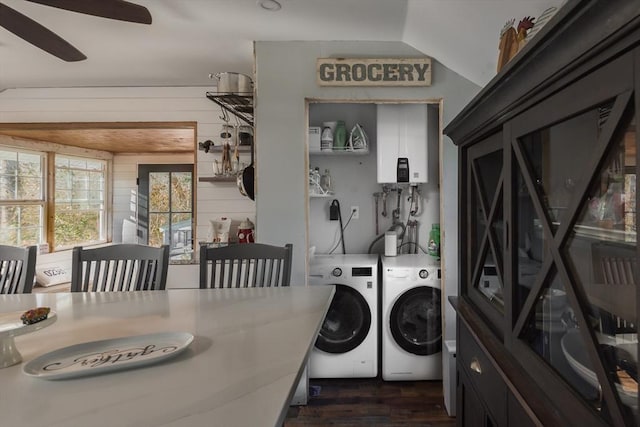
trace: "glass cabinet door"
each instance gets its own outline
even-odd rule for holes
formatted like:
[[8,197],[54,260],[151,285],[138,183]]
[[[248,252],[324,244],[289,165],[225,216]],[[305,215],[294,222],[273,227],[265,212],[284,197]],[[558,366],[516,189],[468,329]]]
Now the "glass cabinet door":
[[502,133],[498,133],[470,147],[467,152],[468,159],[466,173],[466,195],[468,202],[466,233],[469,239],[465,256],[465,261],[468,287],[466,293],[474,303],[492,322],[496,330],[501,331],[505,305],[505,297],[503,291],[503,257],[505,233],[504,223],[503,186],[503,159],[504,155]]
[[[636,222],[637,142],[633,92],[612,88],[612,96],[606,98],[597,94],[587,94],[582,101],[571,101],[568,96],[559,96],[536,107],[542,126],[537,126],[535,120],[514,120],[511,146],[513,242],[512,263],[515,347],[524,364],[532,363],[532,375],[542,381],[557,379],[570,387],[591,410],[599,415],[604,424],[627,426],[638,425],[638,347],[636,319],[637,284],[639,280]],[[576,105],[575,112],[559,120],[549,113],[560,102]],[[539,368],[540,362],[551,369],[552,377]],[[552,396],[553,392],[553,382],[548,384]]]

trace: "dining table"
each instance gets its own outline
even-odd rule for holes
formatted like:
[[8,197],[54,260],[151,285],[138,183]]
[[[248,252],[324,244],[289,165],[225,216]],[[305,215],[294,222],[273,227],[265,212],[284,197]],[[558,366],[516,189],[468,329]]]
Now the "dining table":
[[[4,427],[189,426],[253,427],[282,425],[336,288],[330,285],[223,289],[179,289],[159,291],[49,293],[8,295],[0,295],[0,318],[13,317],[37,307],[49,307],[51,312],[43,327],[15,336],[15,346],[23,358],[19,363],[0,369],[0,426]],[[137,355],[151,353],[155,338],[167,337],[191,338],[176,346],[180,351],[143,363],[134,363]],[[69,366],[59,360],[62,356],[71,357],[78,370],[49,369],[53,366]],[[118,344],[117,357],[101,350],[100,343]]]

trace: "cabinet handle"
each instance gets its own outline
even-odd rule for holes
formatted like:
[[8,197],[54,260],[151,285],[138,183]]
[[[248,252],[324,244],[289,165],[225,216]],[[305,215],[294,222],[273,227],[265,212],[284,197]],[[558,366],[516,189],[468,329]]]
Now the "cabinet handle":
[[470,365],[470,369],[475,372],[479,374],[482,374],[482,369],[480,363],[476,357],[473,357],[471,362]]
[[505,229],[506,237],[505,235],[506,248],[504,249],[509,250],[510,244],[509,224],[509,222],[507,221],[505,221]]

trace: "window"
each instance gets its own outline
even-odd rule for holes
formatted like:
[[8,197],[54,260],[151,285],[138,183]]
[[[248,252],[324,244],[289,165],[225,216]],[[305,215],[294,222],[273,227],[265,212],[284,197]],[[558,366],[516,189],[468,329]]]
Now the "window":
[[106,241],[106,216],[105,193],[106,161],[57,155],[55,155],[55,171],[54,236],[54,246],[58,248]]
[[107,161],[98,159],[77,157],[54,153],[23,150],[10,147],[0,147],[0,244],[18,246],[25,246],[46,243],[54,250],[107,241],[107,212],[106,193]]
[[8,245],[22,246],[38,244],[44,240],[45,182],[45,157],[43,153],[31,152],[0,148],[0,243]]

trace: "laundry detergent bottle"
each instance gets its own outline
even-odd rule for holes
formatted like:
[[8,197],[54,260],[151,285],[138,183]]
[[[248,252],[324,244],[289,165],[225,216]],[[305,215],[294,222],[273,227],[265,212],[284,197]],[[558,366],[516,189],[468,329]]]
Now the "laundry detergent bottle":
[[336,128],[334,133],[333,148],[335,150],[345,150],[347,142],[347,132],[345,122],[341,120],[337,122]]
[[440,256],[440,223],[434,223],[430,232],[429,236],[429,240],[427,250],[428,254],[437,258],[441,257]]

